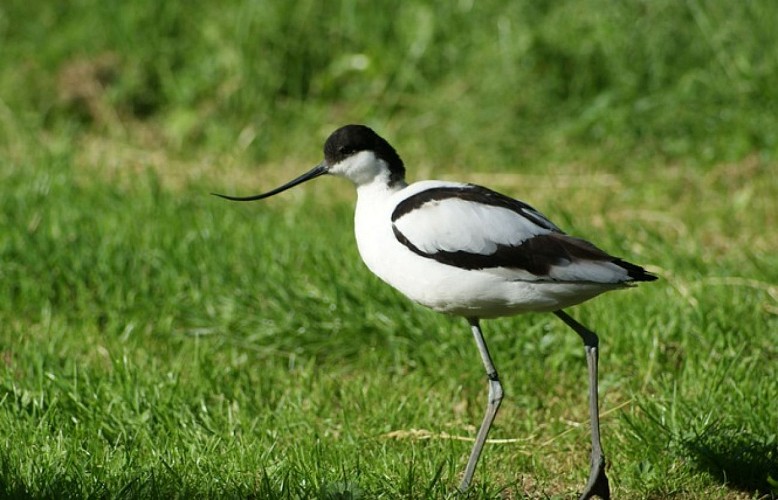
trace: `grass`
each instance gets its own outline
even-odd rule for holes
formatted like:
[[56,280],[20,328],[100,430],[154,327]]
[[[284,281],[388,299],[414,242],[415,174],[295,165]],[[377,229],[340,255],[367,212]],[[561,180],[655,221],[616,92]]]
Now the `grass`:
[[[571,312],[600,334],[603,438],[616,498],[774,498],[778,492],[778,260],[775,102],[774,3],[657,2],[616,6],[593,0],[544,7],[532,3],[381,4],[370,13],[392,8],[392,19],[367,14],[359,2],[228,3],[221,6],[83,1],[64,6],[9,2],[0,7],[0,392],[0,498],[411,498],[444,497],[457,485],[486,398],[484,375],[465,323],[418,308],[371,276],[358,259],[352,235],[352,187],[328,178],[272,201],[237,206],[207,195],[210,191],[251,192],[288,179],[319,161],[320,144],[332,127],[348,121],[370,122],[398,148],[413,180],[432,176],[484,183],[534,204],[565,229],[659,273],[661,281],[599,298]],[[507,392],[469,498],[566,498],[582,487],[589,467],[584,355],[578,339],[549,314],[485,321],[485,332]]]

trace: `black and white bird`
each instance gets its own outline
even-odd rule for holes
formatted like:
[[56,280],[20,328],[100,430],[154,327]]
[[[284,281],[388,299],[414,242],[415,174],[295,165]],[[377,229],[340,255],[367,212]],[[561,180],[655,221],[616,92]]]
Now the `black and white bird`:
[[599,433],[598,390],[597,386],[598,336],[561,310],[608,291],[625,288],[638,282],[656,280],[655,276],[640,267],[608,254],[587,241],[566,234],[539,212],[527,204],[478,185],[432,180],[406,184],[404,163],[391,145],[366,125],[347,125],[331,133],[324,146],[324,160],[307,173],[269,192],[249,197],[217,196],[236,201],[249,201],[267,198],[306,181],[327,174],[348,178],[356,185],[355,234],[360,255],[369,269],[381,279],[414,301],[436,311],[467,318],[487,374],[489,389],[487,408],[467,464],[460,487],[461,492],[469,487],[488,433],[503,398],[503,390],[480,327],[480,320],[531,312],[552,312],[577,333],[584,342],[589,373],[589,393],[592,447],[589,480],[580,498],[610,497]]

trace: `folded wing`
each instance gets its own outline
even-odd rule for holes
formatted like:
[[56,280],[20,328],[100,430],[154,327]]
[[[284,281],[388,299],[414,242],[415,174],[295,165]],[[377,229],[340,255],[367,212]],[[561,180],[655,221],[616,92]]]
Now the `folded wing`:
[[417,254],[450,265],[466,269],[491,269],[514,273],[517,280],[616,284],[634,281],[645,281],[656,279],[640,267],[611,256],[587,241],[566,235],[543,215],[528,205],[480,186],[463,184],[433,187],[412,195],[398,204],[392,215],[393,230],[397,240]]

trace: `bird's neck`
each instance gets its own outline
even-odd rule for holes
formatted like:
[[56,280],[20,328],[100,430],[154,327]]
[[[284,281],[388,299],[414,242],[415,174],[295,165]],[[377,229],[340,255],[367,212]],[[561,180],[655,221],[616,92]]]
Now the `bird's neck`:
[[357,187],[357,200],[355,214],[355,219],[357,227],[362,226],[364,232],[364,227],[372,226],[379,223],[391,213],[391,200],[393,195],[407,186],[404,180],[396,181],[392,183],[377,181],[366,183]]
[[358,198],[364,201],[371,200],[375,200],[376,201],[385,199],[389,197],[393,194],[407,187],[407,184],[404,179],[397,180],[390,182],[382,176],[380,176],[375,178],[370,182],[357,186],[357,192]]
[[354,228],[358,249],[363,261],[371,271],[385,281],[389,279],[386,268],[386,246],[388,241],[395,241],[392,232],[391,216],[396,195],[408,185],[402,180],[391,183],[385,182],[371,182],[357,187],[357,199],[354,217]]

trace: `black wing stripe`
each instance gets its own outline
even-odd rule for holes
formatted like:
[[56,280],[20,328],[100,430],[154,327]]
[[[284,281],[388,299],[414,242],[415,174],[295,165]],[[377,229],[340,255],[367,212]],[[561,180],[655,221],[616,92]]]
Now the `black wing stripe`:
[[420,256],[433,259],[441,263],[469,270],[502,267],[522,269],[536,275],[546,274],[550,269],[550,265],[542,259],[536,259],[531,251],[527,251],[529,244],[535,237],[525,241],[519,246],[498,245],[496,251],[491,254],[482,254],[464,251],[448,251],[442,250],[432,253],[424,252],[414,245],[397,227],[393,226],[394,234],[398,241]]
[[487,205],[506,208],[530,220],[539,226],[555,232],[560,232],[558,228],[545,219],[539,212],[529,205],[481,186],[470,184],[459,187],[447,186],[428,189],[407,198],[399,203],[392,213],[391,220],[395,222],[402,217],[421,207],[427,203],[454,198]]
[[469,270],[475,270],[502,267],[523,270],[539,277],[547,276],[551,270],[552,266],[584,261],[613,263],[625,269],[633,281],[654,281],[656,277],[648,273],[641,267],[611,256],[587,241],[561,234],[554,233],[534,236],[515,246],[498,245],[497,250],[489,255],[463,251],[439,251],[432,253],[424,252],[414,245],[397,227],[393,226],[394,233],[399,242],[418,255],[436,260],[441,263]]

